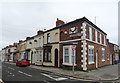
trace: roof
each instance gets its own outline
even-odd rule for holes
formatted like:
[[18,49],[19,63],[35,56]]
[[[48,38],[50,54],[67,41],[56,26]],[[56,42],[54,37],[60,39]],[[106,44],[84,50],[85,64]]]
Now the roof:
[[114,45],[115,45],[119,47],[119,45],[109,42],[107,43]]
[[44,33],[49,31],[61,28],[61,29],[66,27],[67,26],[68,26],[74,23],[81,23],[86,22],[92,26],[106,35],[107,35],[107,34],[94,24],[85,17],[82,18],[78,19],[77,19],[73,21],[67,23],[60,26],[55,27],[44,32]]

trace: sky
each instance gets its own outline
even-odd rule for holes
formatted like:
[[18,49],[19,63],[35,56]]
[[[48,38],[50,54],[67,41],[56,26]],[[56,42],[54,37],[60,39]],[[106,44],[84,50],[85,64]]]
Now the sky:
[[107,38],[108,38],[110,42],[117,44],[118,44],[118,1],[120,0],[56,0],[43,0],[29,0],[29,2],[26,0],[17,1],[11,0],[10,1],[4,0],[4,1],[0,3],[0,38],[1,42],[0,45],[0,49],[5,47],[6,46],[15,43],[13,42],[17,42],[20,40],[25,40],[26,37],[36,35],[38,30],[49,29],[54,28],[57,18],[58,18],[66,22],[69,22],[79,18],[81,18],[85,16],[87,18],[92,22],[95,23],[95,16],[96,18],[96,25],[106,33],[107,33]]

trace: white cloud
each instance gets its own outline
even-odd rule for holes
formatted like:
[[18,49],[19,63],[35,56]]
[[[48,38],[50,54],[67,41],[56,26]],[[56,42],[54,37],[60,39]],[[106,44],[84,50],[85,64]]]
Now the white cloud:
[[[34,0],[34,2],[25,2],[25,0],[24,1],[16,2],[15,1],[11,2],[6,0],[7,1],[2,1],[6,3],[2,3],[2,22],[3,40],[4,44],[0,47],[2,47],[12,43],[10,42],[15,42],[19,40],[20,39],[25,39],[25,37],[30,36],[32,36],[36,34],[37,30],[47,28],[45,29],[49,29],[55,27],[55,24],[56,18],[59,18],[65,21],[69,22],[82,17],[85,16],[91,21],[94,22],[94,17],[97,17],[97,26],[99,27],[108,34],[108,38],[115,43],[117,43],[118,39],[117,34],[118,24],[117,20],[118,16],[117,7],[117,0],[89,0],[74,0],[76,1],[70,0],[69,2],[66,0],[62,1],[64,0],[56,1],[57,0],[51,1],[47,0],[45,3],[43,0],[37,2],[37,0]],[[114,32],[113,30],[114,28]]]

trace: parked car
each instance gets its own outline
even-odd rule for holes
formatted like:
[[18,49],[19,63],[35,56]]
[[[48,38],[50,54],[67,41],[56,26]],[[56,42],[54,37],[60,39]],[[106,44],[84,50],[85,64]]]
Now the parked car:
[[17,59],[16,66],[30,66],[30,60],[24,59],[19,59],[18,61]]

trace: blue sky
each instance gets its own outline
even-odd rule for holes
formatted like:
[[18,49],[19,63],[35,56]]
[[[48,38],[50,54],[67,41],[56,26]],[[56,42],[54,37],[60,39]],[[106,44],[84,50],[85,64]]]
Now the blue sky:
[[96,16],[96,25],[100,28],[105,32],[107,33],[107,37],[109,40],[109,41],[117,44],[118,42],[118,0],[76,0],[56,0],[58,1],[52,0],[53,1],[47,0],[30,0],[29,2],[26,0],[19,0],[17,1],[13,0],[7,1],[8,0],[1,2],[2,6],[0,6],[1,11],[0,12],[0,28],[2,32],[1,36],[2,36],[0,40],[1,40],[0,48],[2,48],[15,42],[17,42],[20,40],[24,40],[26,37],[35,35],[38,30],[49,29],[55,27],[55,23],[57,18],[58,18],[66,22],[69,22],[79,18],[81,18],[84,16],[94,23],[94,19]]

